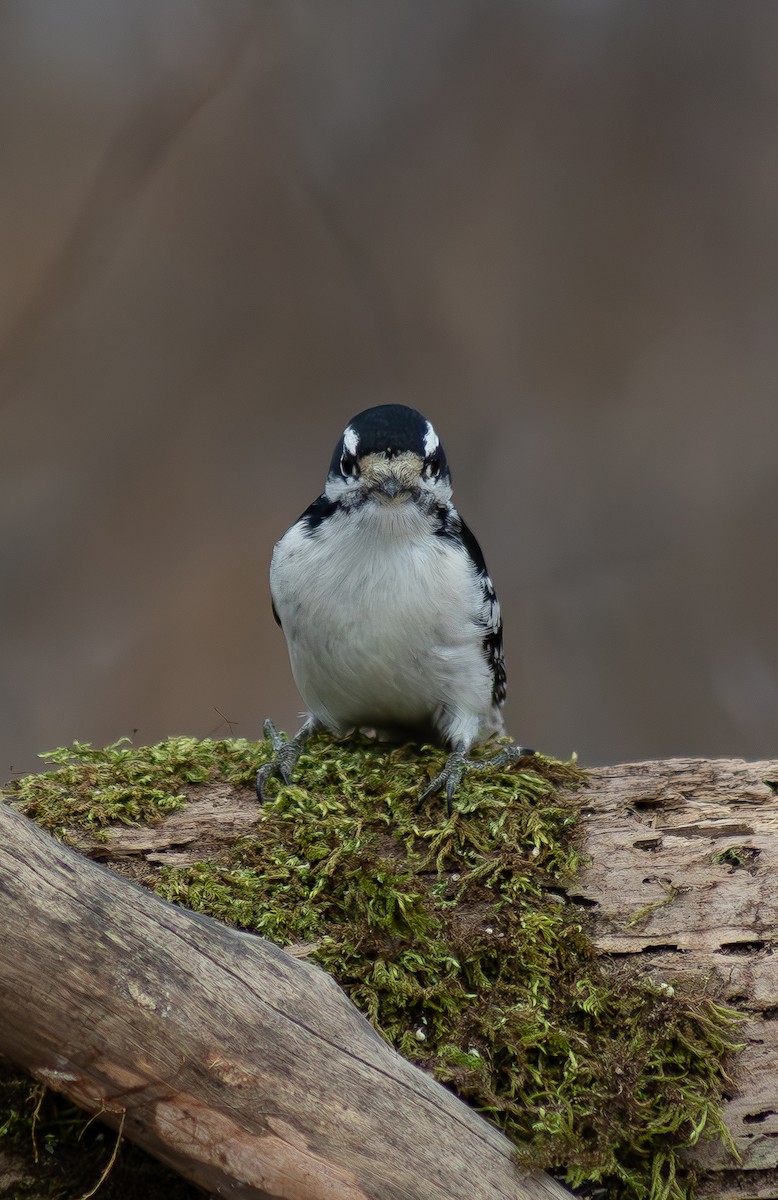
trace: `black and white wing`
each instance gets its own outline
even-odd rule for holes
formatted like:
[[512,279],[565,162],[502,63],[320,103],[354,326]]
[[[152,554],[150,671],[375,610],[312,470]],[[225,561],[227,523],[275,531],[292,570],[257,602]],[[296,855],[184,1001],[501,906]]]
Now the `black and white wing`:
[[482,603],[478,619],[483,628],[483,648],[493,679],[492,701],[498,706],[502,706],[506,697],[506,674],[503,647],[503,629],[499,602],[479,544],[472,532],[453,507],[449,507],[443,518],[439,534],[461,542],[476,569],[480,586]]

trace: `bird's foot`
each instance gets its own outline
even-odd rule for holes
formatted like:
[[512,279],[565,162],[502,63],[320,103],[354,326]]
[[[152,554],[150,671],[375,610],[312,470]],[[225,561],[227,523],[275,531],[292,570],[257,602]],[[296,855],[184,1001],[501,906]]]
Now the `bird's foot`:
[[258,800],[262,803],[268,799],[265,789],[266,782],[275,775],[280,777],[286,785],[291,784],[292,774],[305,745],[310,730],[307,724],[290,740],[285,739],[271,720],[266,719],[263,726],[264,736],[270,740],[273,752],[272,758],[258,770],[256,780],[256,791]]
[[443,768],[431,781],[420,797],[417,809],[421,807],[426,799],[445,788],[446,797],[447,815],[451,815],[454,795],[465,774],[470,771],[484,771],[495,767],[500,768],[508,765],[523,757],[533,755],[535,750],[512,744],[502,749],[490,759],[481,760],[468,758],[465,749],[457,746],[449,755]]

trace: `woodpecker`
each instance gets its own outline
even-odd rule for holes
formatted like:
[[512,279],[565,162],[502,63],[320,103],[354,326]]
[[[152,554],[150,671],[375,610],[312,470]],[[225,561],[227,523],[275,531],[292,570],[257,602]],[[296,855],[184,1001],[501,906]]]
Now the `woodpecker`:
[[267,779],[276,774],[288,783],[309,734],[322,729],[341,737],[356,728],[371,727],[382,738],[438,741],[450,750],[446,764],[423,791],[421,800],[445,788],[448,812],[465,771],[509,763],[534,751],[510,744],[489,760],[469,760],[470,747],[505,731],[502,712],[506,686],[500,606],[479,545],[453,504],[450,472],[442,445],[431,423],[413,408],[390,403],[365,410],[350,420],[335,448],[323,492],[276,544],[269,573],[274,614],[286,637],[293,677],[308,710],[305,723],[291,741],[284,741],[269,720],[264,723],[274,756],[257,774],[257,794],[264,801]]

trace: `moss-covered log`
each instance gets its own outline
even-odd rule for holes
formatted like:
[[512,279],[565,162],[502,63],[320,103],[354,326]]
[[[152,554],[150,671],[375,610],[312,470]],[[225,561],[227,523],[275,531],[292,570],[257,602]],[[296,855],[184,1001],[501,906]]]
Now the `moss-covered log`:
[[[587,926],[597,951],[613,960],[642,965],[663,980],[691,979],[704,982],[712,994],[748,1016],[738,1033],[744,1047],[730,1062],[731,1083],[725,1095],[724,1117],[742,1163],[734,1164],[728,1147],[717,1141],[701,1142],[691,1154],[711,1173],[700,1194],[774,1200],[778,1195],[778,827],[778,761],[675,759],[603,767],[590,770],[575,799],[582,805],[584,866],[569,887],[558,889],[586,911]],[[216,843],[228,843],[253,828],[257,814],[250,794],[223,784],[200,789],[191,803],[158,826],[116,826],[99,837],[79,834],[81,848],[127,871],[131,864],[193,863]]]
[[[601,1181],[588,1195],[773,1200],[778,1194],[778,1001],[774,955],[778,762],[682,760],[603,768],[581,774],[540,758],[535,769],[479,775],[471,790],[465,784],[450,822],[434,805],[416,814],[420,775],[436,770],[433,752],[321,744],[301,761],[297,784],[259,811],[248,781],[267,748],[240,741],[209,743],[174,738],[158,747],[59,751],[56,772],[17,784],[20,807],[90,855],[169,897],[277,940],[299,957],[313,956],[331,971],[392,1042],[476,1104],[489,1109],[518,1145],[532,1143],[524,1160],[554,1167],[570,1182]],[[728,1035],[720,1001],[735,1005],[748,1019]],[[745,1048],[725,1062],[732,1081],[722,1080],[720,1065],[727,1043],[742,1040]],[[742,1159],[738,1162],[719,1122],[718,1103],[723,1089],[725,1123]]]
[[212,1193],[237,1198],[295,1200],[442,1200],[459,1195],[489,1200],[540,1200],[569,1194],[547,1176],[517,1171],[509,1141],[432,1079],[390,1050],[326,973],[256,937],[249,937],[171,905],[61,845],[7,805],[0,805],[0,887],[3,941],[0,971],[0,1052]]
[[[778,820],[778,761],[676,759],[595,768],[575,795],[582,808],[585,864],[565,894],[587,912],[587,927],[597,950],[612,959],[643,965],[662,980],[692,979],[704,982],[712,994],[748,1015],[738,1034],[744,1047],[729,1063],[731,1082],[724,1097],[724,1118],[742,1162],[734,1162],[729,1146],[717,1140],[700,1142],[690,1153],[708,1172],[697,1188],[700,1196],[773,1200],[778,1196]],[[156,827],[113,827],[101,842],[93,836],[78,835],[83,849],[127,870],[131,863],[191,863],[202,857],[204,848],[248,832],[257,819],[251,796],[222,784],[201,790],[189,805]]]

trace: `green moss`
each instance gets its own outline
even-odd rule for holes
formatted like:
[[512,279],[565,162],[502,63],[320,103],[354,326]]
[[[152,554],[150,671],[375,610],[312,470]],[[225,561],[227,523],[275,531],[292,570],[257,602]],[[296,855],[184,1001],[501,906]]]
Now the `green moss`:
[[[280,787],[261,810],[255,832],[212,861],[160,871],[155,888],[160,895],[285,945],[307,943],[311,955],[338,980],[387,1041],[476,1106],[516,1142],[521,1163],[553,1170],[571,1186],[600,1185],[601,1195],[626,1200],[684,1200],[694,1185],[679,1153],[705,1135],[725,1137],[720,1111],[723,1057],[733,1046],[733,1015],[705,997],[606,967],[592,952],[579,910],[563,901],[564,886],[580,864],[576,844],[577,804],[570,797],[582,775],[575,766],[536,756],[510,768],[474,773],[462,782],[450,819],[439,797],[416,809],[423,784],[442,764],[442,752],[430,747],[383,747],[359,738],[340,744],[323,737],[313,740],[299,762],[293,785]],[[270,750],[264,743],[178,739],[138,750],[122,742],[101,752],[81,745],[55,754],[56,770],[15,785],[25,811],[56,832],[118,820],[158,819],[181,802],[184,788],[218,778],[247,787]]]
[[750,868],[760,853],[758,849],[751,847],[742,847],[735,846],[726,849],[714,855],[712,861],[717,864],[730,866],[733,870],[740,868]]
[[125,738],[105,748],[96,749],[84,742],[45,753],[41,757],[55,765],[53,770],[19,779],[12,786],[12,796],[21,803],[23,811],[41,826],[55,833],[64,834],[68,828],[81,827],[92,830],[114,823],[155,823],[186,802],[182,791],[185,787],[219,777],[231,782],[246,779],[256,770],[257,746],[244,740],[220,741],[201,741],[188,737],[175,737],[151,747],[135,747]]
[[639,924],[653,913],[660,909],[669,905],[681,894],[684,889],[671,884],[662,884],[665,895],[662,899],[647,904],[638,909],[635,913],[626,923],[626,928],[631,928]]

